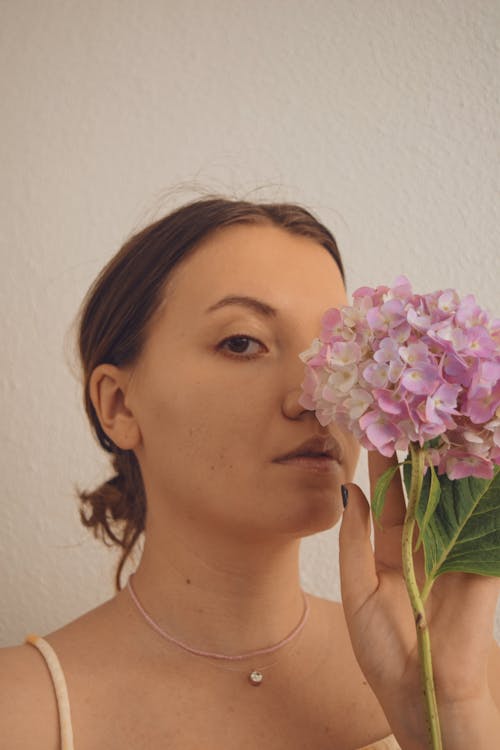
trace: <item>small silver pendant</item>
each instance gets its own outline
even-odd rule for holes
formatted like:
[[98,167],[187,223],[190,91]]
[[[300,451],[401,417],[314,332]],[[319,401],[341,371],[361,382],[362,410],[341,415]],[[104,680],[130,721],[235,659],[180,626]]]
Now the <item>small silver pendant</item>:
[[254,670],[249,676],[249,680],[251,684],[255,686],[259,686],[262,682],[263,681],[263,677],[262,673],[256,670]]

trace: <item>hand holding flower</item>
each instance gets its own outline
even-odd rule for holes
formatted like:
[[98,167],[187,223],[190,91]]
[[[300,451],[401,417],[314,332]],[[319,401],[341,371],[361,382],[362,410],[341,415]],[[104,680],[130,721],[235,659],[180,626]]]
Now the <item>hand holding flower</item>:
[[[422,694],[420,665],[414,615],[408,598],[402,567],[401,540],[406,511],[403,488],[397,472],[389,486],[380,525],[374,522],[374,550],[370,540],[370,510],[366,497],[356,484],[348,484],[349,498],[340,533],[340,566],[343,605],[354,651],[361,668],[380,702],[398,742],[404,750],[423,750],[429,747],[425,702]],[[500,715],[490,695],[487,677],[487,665],[493,649],[498,649],[492,637],[492,623],[500,586],[500,579],[461,573],[447,573],[436,580],[425,606],[429,629],[432,635],[432,659],[442,737],[445,748],[488,750],[500,741]],[[370,484],[373,489],[381,473],[396,462],[373,451],[369,453]],[[416,578],[421,587],[425,578],[423,547],[415,555]]]
[[[361,665],[389,715],[397,706],[409,708],[413,696],[413,721],[407,727],[415,738],[427,726],[432,749],[442,750],[439,714],[443,714],[448,745],[456,750],[463,745],[450,744],[450,715],[457,715],[458,727],[472,704],[490,717],[484,720],[500,736],[497,713],[490,704],[485,681],[485,643],[491,642],[491,624],[499,587],[494,577],[500,574],[500,320],[492,319],[477,305],[472,294],[461,300],[453,289],[422,295],[414,294],[406,277],[398,277],[393,286],[364,287],[355,291],[353,306],[328,310],[323,317],[321,335],[300,357],[307,365],[301,405],[314,410],[323,427],[334,421],[354,434],[369,451],[373,512],[376,520],[374,557],[369,542],[369,513],[360,490],[353,485],[354,508],[345,515],[341,535],[342,591],[353,644]],[[406,505],[395,451],[407,453],[403,471],[408,500]],[[425,712],[415,699],[419,694],[416,666],[421,667]],[[464,738],[481,741],[469,718]],[[430,643],[430,629],[433,637],[436,684],[434,679]],[[381,457],[395,459],[381,474]],[[410,714],[403,710],[402,727]]]

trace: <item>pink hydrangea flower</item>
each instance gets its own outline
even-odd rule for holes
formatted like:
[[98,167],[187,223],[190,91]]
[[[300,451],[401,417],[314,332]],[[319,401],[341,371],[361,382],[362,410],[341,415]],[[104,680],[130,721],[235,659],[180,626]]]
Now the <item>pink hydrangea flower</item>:
[[428,441],[438,439],[428,453],[429,461],[453,480],[469,476],[492,478],[494,465],[500,463],[500,320],[492,318],[478,306],[472,294],[461,299],[454,289],[439,290],[425,295],[415,294],[407,277],[399,276],[392,286],[362,287],[354,292],[352,306],[329,309],[323,316],[320,335],[300,357],[307,367],[300,402],[305,408],[313,410],[323,427],[333,421],[353,432],[363,446],[391,457],[396,450],[407,451],[411,441],[422,446]]

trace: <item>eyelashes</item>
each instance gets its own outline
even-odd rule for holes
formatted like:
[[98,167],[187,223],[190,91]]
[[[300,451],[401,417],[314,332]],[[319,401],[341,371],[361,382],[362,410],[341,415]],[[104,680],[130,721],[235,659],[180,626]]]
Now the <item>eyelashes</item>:
[[236,348],[243,349],[247,348],[246,342],[253,342],[263,347],[260,341],[250,336],[243,334],[238,334],[226,338],[218,344],[217,349],[223,351],[224,355],[236,359],[243,359],[245,360],[254,359],[259,356],[259,353],[246,354],[241,351],[237,352],[232,352],[224,348],[225,345],[231,342],[236,342]]

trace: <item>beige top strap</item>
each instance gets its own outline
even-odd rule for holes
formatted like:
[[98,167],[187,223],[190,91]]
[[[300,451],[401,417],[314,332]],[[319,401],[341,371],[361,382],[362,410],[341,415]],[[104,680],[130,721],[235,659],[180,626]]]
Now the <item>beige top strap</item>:
[[58,709],[60,730],[60,740],[61,750],[74,750],[73,736],[69,700],[66,682],[60,662],[56,653],[50,644],[44,638],[34,634],[30,634],[25,638],[25,642],[35,646],[41,653],[45,660],[51,675],[55,691]]
[[[51,645],[43,638],[37,635],[31,634],[26,637],[25,642],[37,647],[42,654],[50,671],[55,690],[59,713],[60,729],[61,750],[74,750],[73,735],[68,694],[67,687],[63,671],[57,655]],[[402,750],[392,734],[387,737],[369,745],[359,748],[359,750]]]

